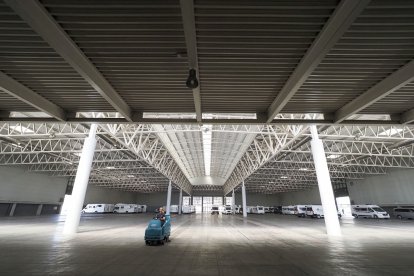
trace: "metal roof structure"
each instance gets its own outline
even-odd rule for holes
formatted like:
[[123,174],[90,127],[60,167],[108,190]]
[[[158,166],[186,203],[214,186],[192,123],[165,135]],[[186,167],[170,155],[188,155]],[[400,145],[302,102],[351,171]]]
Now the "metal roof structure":
[[[82,143],[92,122],[99,123],[98,144],[91,180],[92,184],[133,191],[151,192],[165,189],[168,179],[187,192],[219,190],[226,194],[245,180],[248,190],[269,193],[288,191],[310,187],[316,183],[309,146],[308,124],[317,124],[326,149],[333,181],[363,177],[368,174],[385,173],[388,167],[412,167],[411,136],[414,119],[414,4],[407,0],[236,1],[178,0],[174,1],[92,0],[0,0],[0,165],[23,165],[34,171],[42,171],[64,176],[74,175]],[[189,69],[196,69],[199,86],[192,89],[185,87]]]

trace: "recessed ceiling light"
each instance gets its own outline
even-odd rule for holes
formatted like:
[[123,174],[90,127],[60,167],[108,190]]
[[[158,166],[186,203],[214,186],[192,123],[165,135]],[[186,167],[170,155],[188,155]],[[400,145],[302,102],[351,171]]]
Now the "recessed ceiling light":
[[285,176],[282,176],[279,178],[283,179],[287,179],[289,177]]
[[136,176],[134,175],[127,175],[128,178],[134,178]]
[[308,168],[301,168],[298,170],[303,171],[308,171]]
[[111,166],[107,166],[106,169],[115,169],[115,167]]
[[330,159],[335,159],[340,157],[340,155],[334,154],[330,154],[332,155],[328,155],[327,158]]

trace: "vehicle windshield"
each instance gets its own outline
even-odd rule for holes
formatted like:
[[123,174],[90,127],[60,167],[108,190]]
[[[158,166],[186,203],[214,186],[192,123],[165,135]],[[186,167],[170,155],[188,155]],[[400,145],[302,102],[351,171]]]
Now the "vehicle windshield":
[[231,207],[226,207],[226,210],[231,210]]
[[212,210],[218,210],[218,207],[212,207]]
[[373,207],[372,209],[377,212],[384,212],[386,211],[378,207]]

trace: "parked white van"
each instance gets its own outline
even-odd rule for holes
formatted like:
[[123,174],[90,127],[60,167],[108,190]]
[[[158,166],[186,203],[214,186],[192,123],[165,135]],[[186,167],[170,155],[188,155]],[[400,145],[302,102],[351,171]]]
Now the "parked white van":
[[262,206],[255,206],[251,208],[251,213],[256,214],[265,214],[264,207]]
[[367,218],[371,218],[380,219],[378,218],[385,219],[389,219],[390,215],[384,210],[378,206],[376,205],[352,205],[352,214],[355,218],[362,217]]
[[282,214],[287,215],[294,215],[295,213],[295,206],[282,206]]
[[170,213],[178,213],[179,211],[179,206],[177,205],[171,205],[170,208]]
[[306,206],[306,216],[309,216],[313,218],[323,218],[324,216],[324,214],[323,209],[321,205],[308,205],[310,206]]
[[222,215],[223,214],[227,215],[232,214],[232,209],[231,205],[226,205],[222,211]]
[[309,208],[311,211],[311,207],[308,207],[304,205],[297,205],[293,208],[295,208],[295,214],[299,217],[303,218],[306,217],[307,208]]
[[182,208],[182,213],[184,214],[188,214],[195,213],[195,206],[193,205],[184,205]]
[[137,213],[138,211],[138,205],[136,204],[129,204],[119,203],[117,204],[116,204],[113,212],[116,213]]
[[138,212],[141,213],[146,213],[147,211],[147,205],[138,205]]
[[82,211],[82,213],[112,213],[114,209],[114,204],[105,204],[101,203],[103,204],[87,204],[87,205]]

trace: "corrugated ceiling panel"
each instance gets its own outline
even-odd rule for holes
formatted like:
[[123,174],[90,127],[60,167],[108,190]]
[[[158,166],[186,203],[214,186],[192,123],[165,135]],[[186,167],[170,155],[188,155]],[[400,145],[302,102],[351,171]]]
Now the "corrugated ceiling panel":
[[66,1],[46,0],[42,2],[55,18],[125,100],[134,110],[153,112],[194,112],[194,104],[191,90],[186,88],[185,83],[188,72],[188,65],[186,55],[186,48],[179,1]]
[[[333,112],[352,100],[402,66],[414,57],[414,7],[410,1],[382,1],[372,1],[342,38],[328,54],[284,109],[283,112]],[[387,105],[374,105],[381,108],[376,109],[372,107],[360,113],[391,113],[404,111],[407,106]],[[405,97],[397,99],[397,102],[405,101]],[[398,98],[397,94],[387,99]]]
[[203,111],[216,112],[228,111],[237,112],[265,112],[281,88],[327,20],[334,9],[338,1],[235,1],[215,1],[197,0],[195,5],[198,47],[200,70]]
[[[0,2],[0,70],[31,89],[60,106],[69,111],[91,111],[95,110],[110,111],[114,110],[92,87],[45,42],[7,6],[2,2]],[[16,105],[16,110],[21,110]]]

